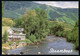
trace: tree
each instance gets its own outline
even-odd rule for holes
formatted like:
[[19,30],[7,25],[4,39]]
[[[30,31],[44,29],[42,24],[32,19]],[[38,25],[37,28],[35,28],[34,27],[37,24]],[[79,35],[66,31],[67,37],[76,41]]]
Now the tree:
[[[20,22],[20,24],[14,26],[19,27],[19,26],[23,28],[24,28],[24,33],[26,34],[26,38],[30,39],[31,34],[35,36],[37,40],[38,39],[42,39],[44,37],[45,38],[48,33],[48,17],[46,11],[42,9],[41,10],[37,8],[34,10],[32,10],[28,11],[30,10],[26,11],[26,14],[22,16],[22,18],[21,19],[17,19],[16,23],[19,23]],[[20,20],[21,21],[19,21],[19,20]]]
[[8,32],[5,30],[3,37],[4,38],[2,38],[4,43],[6,43],[7,40],[8,42]]
[[15,19],[12,21],[16,23],[12,26],[17,27],[19,28],[23,26],[22,25],[23,23],[22,18],[17,18],[19,19]]
[[13,20],[9,18],[2,18],[2,26],[11,26],[11,28],[14,24]]
[[4,13],[4,2],[2,0],[2,17]]
[[75,44],[75,49],[79,49],[79,20],[77,20],[74,27],[67,35],[67,41],[71,42]]
[[57,23],[51,27],[50,28],[50,32],[54,34],[57,34],[58,32],[62,33],[64,30],[64,26],[60,24]]

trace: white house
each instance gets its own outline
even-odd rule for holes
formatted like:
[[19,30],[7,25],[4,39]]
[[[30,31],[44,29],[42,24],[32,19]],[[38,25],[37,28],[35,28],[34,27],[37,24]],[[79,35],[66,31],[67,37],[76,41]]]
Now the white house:
[[9,34],[8,42],[9,41],[14,41],[21,40],[25,40],[25,38],[26,34],[24,34],[21,32],[25,29],[21,28],[9,28],[8,32]]

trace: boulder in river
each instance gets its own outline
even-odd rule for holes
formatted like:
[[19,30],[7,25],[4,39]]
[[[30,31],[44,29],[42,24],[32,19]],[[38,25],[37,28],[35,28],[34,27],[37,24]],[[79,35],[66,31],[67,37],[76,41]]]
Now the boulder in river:
[[21,52],[20,52],[21,55],[25,53]]

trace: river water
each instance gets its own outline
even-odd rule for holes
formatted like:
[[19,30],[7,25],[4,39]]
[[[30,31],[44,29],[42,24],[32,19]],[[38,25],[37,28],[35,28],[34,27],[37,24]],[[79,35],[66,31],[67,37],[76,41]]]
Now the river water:
[[[47,39],[42,42],[42,43],[37,46],[38,45],[33,45],[32,47],[32,45],[19,48],[12,50],[8,50],[7,53],[12,54],[20,54],[20,52],[23,52],[25,56],[26,55],[30,55],[28,54],[32,55],[40,53],[40,54],[45,55],[79,55],[79,51],[75,50],[74,49],[74,44],[71,43],[66,41],[66,38],[63,38],[51,36],[47,36]],[[62,50],[66,49],[67,50],[71,50],[73,51],[68,53],[68,52],[61,53],[63,52],[57,52],[59,53],[55,52],[50,52],[52,53],[49,52],[51,48],[55,50]]]

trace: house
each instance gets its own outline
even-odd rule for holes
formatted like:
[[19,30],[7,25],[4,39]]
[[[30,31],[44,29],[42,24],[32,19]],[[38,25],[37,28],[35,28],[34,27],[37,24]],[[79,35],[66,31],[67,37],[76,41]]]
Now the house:
[[25,36],[27,35],[22,33],[24,29],[22,28],[9,28],[8,31],[9,35],[8,38],[9,36],[8,41],[14,41],[21,40],[25,40]]

